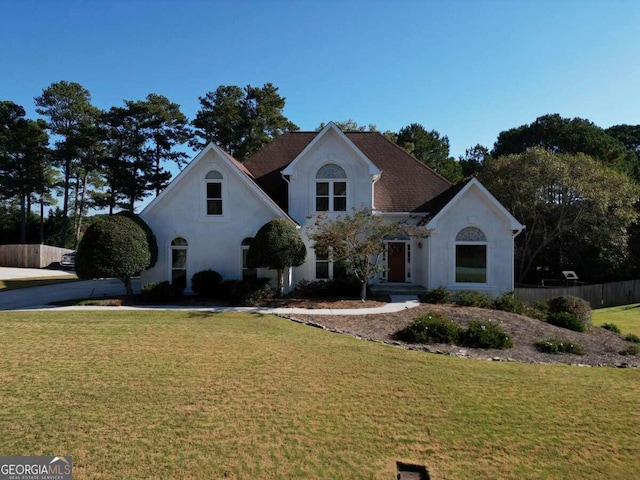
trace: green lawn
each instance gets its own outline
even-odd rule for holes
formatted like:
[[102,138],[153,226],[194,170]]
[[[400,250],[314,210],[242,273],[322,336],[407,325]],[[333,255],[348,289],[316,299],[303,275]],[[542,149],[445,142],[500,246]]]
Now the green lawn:
[[606,308],[595,310],[592,312],[593,322],[596,325],[600,325],[604,323],[613,323],[617,325],[623,334],[633,334],[640,335],[640,304],[632,304],[628,305]]
[[631,479],[640,472],[639,412],[640,369],[589,368],[478,361],[404,350],[307,327],[272,316],[252,314],[206,314],[194,312],[13,312],[0,314],[0,452],[5,455],[73,455],[74,479],[154,478],[245,479],[393,479],[396,460],[426,465],[432,479]]
[[77,276],[73,275],[67,275],[63,276],[57,276],[53,277],[49,276],[32,278],[28,278],[10,279],[0,280],[0,291],[5,290],[10,290],[23,288],[27,288],[46,285],[69,282],[78,280]]

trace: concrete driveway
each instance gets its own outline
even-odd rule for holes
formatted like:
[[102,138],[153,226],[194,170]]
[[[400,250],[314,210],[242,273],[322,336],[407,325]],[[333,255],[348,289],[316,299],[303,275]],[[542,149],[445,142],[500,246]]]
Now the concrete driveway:
[[[121,295],[125,293],[124,284],[118,279],[99,279],[93,280],[72,282],[35,287],[4,291],[0,291],[0,310],[8,310],[42,308],[46,308],[48,304],[54,301],[68,300],[82,298],[100,298],[111,295]],[[74,275],[63,271],[55,270],[27,269],[1,267],[0,272],[0,279],[32,278],[49,276]],[[135,292],[140,292],[140,279],[133,279],[133,287]]]

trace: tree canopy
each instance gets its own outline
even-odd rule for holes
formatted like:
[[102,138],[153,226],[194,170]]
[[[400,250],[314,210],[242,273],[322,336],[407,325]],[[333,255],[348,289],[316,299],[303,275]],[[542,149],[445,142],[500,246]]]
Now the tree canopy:
[[320,214],[313,225],[309,228],[309,237],[314,243],[315,251],[324,254],[328,253],[333,262],[342,262],[348,273],[354,275],[361,283],[361,299],[365,300],[368,281],[384,270],[384,266],[379,263],[385,250],[384,238],[397,234],[400,228],[398,224],[388,222],[366,209],[355,210],[352,214],[345,214],[334,218],[324,214]]
[[453,158],[449,156],[449,140],[447,136],[442,136],[435,130],[428,131],[421,125],[417,123],[413,123],[401,129],[398,133],[397,140],[397,144],[409,153],[454,184],[463,179],[461,166]]
[[496,156],[522,153],[531,147],[540,147],[555,153],[565,153],[572,154],[583,153],[619,171],[631,174],[633,169],[627,164],[628,159],[626,150],[623,144],[604,130],[588,120],[580,118],[564,118],[557,114],[549,114],[537,118],[533,123],[524,125],[504,131],[500,133],[492,151],[492,156]]
[[300,129],[283,115],[285,98],[279,95],[277,87],[267,82],[263,87],[254,87],[248,84],[244,89],[237,86],[219,86],[215,92],[209,92],[199,98],[200,108],[192,122],[196,136],[191,143],[195,148],[202,148],[212,141],[239,160],[243,160],[283,133]]
[[575,154],[554,153],[541,148],[531,148],[522,153],[493,158],[485,166],[480,178],[483,183],[516,218],[527,226],[516,239],[516,268],[518,281],[534,283],[545,277],[558,278],[562,270],[575,270],[584,280],[594,280],[599,275],[611,274],[625,260],[628,238],[627,228],[637,220],[637,213],[633,206],[638,198],[638,187],[626,176],[581,153]]
[[266,268],[276,270],[278,275],[278,282],[277,291],[279,296],[283,296],[284,276],[284,270],[293,266],[299,266],[304,262],[306,255],[306,247],[296,227],[291,221],[284,219],[274,219],[262,226],[252,241],[247,256],[247,263],[250,268]]
[[88,227],[79,245],[76,256],[76,272],[79,278],[86,279],[116,277],[124,283],[127,295],[132,294],[131,278],[151,266],[151,253],[146,232],[137,222],[123,215],[115,215],[99,219]]

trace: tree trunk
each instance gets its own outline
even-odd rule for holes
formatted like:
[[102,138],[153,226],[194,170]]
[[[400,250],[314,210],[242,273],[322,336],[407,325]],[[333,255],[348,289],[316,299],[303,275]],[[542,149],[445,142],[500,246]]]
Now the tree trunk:
[[40,244],[44,244],[44,197],[45,195],[44,190],[41,192],[40,201],[40,217],[39,228]]
[[26,242],[26,217],[27,219],[26,210],[26,196],[24,192],[20,192],[20,243],[25,244]]
[[83,179],[83,187],[80,196],[79,207],[77,213],[77,219],[75,227],[75,234],[74,249],[76,249],[79,242],[80,233],[84,215],[85,201],[85,197],[87,181],[88,174],[85,172]]
[[366,278],[365,280],[361,282],[361,288],[360,297],[361,301],[365,302],[367,295],[367,283]]
[[125,286],[126,294],[127,296],[133,295],[132,283],[131,278],[130,276],[125,276],[127,277],[121,278]]
[[66,243],[68,220],[69,193],[70,185],[70,180],[71,160],[67,158],[65,161],[64,174],[64,184],[63,207],[63,211],[62,226],[59,245],[58,246],[62,247],[66,247]]
[[278,278],[277,287],[277,295],[279,298],[283,297],[284,293],[284,271],[285,270],[281,269],[277,271]]

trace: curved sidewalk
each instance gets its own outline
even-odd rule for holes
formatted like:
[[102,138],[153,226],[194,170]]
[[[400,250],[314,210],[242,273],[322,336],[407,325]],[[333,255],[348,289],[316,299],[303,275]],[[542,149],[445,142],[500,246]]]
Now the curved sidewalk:
[[247,307],[181,307],[159,306],[122,306],[118,307],[108,306],[104,307],[98,306],[68,306],[64,307],[48,306],[43,306],[28,308],[29,311],[94,311],[98,310],[111,311],[138,311],[142,310],[159,311],[199,311],[215,313],[220,312],[242,312],[283,315],[300,314],[325,315],[366,315],[373,314],[394,313],[421,305],[416,295],[391,295],[389,303],[379,307],[344,309],[323,309],[289,308]]

